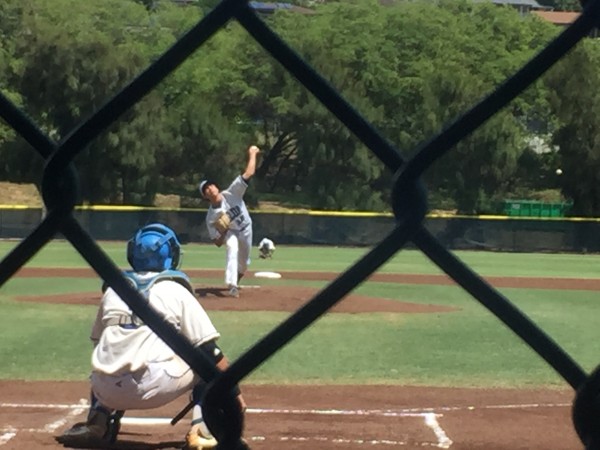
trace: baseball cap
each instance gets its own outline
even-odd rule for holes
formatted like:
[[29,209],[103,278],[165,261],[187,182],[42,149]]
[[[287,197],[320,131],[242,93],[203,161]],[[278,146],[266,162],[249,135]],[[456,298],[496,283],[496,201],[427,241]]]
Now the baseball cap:
[[202,181],[201,181],[199,185],[199,191],[202,196],[202,197],[206,198],[205,193],[206,192],[204,192],[207,187],[212,184],[216,184],[213,181],[206,179]]

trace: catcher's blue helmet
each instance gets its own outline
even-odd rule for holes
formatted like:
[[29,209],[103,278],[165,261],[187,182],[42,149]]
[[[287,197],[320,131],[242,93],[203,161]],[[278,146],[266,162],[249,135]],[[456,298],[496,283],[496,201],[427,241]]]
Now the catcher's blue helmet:
[[166,226],[159,223],[152,223],[141,228],[128,243],[127,250],[127,258],[129,263],[134,270],[139,272],[148,271],[159,271],[175,269],[179,266],[181,254],[181,246],[173,230]]

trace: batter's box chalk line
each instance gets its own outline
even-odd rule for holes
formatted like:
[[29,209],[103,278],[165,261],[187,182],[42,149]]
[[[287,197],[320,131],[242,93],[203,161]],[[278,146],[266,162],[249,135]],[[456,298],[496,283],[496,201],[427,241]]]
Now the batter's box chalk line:
[[0,446],[5,444],[9,442],[11,439],[15,437],[17,433],[17,429],[14,428],[10,426],[8,426],[3,429],[0,429]]
[[[293,409],[251,408],[247,409],[247,414],[312,415],[345,416],[413,417],[423,418],[425,425],[432,430],[438,442],[422,442],[418,444],[386,439],[356,439],[336,438],[321,436],[287,436],[276,438],[261,436],[246,437],[249,441],[260,442],[275,440],[282,442],[327,442],[345,444],[376,446],[399,446],[416,445],[421,447],[450,448],[453,443],[439,423],[438,418],[443,417],[443,412],[503,409],[534,409],[543,408],[570,407],[570,403],[529,403],[525,404],[507,404],[472,406],[451,406],[424,408],[386,409],[356,410],[326,409]],[[89,405],[85,399],[81,399],[77,404],[19,403],[0,402],[0,409],[4,408],[69,410],[67,414],[41,428],[16,428],[8,424],[0,427],[0,446],[9,442],[20,432],[53,433],[60,427],[77,416],[86,412]],[[171,418],[131,417],[122,418],[122,424],[137,425],[170,425]]]
[[[445,443],[441,443],[419,442],[420,443],[393,440],[383,439],[355,439],[335,438],[315,436],[291,436],[289,437],[281,437],[276,440],[279,442],[288,442],[321,443],[330,442],[335,444],[352,445],[379,446],[392,446],[396,447],[401,446],[411,446],[428,447],[448,449],[452,445],[452,441]],[[267,438],[262,436],[254,436],[246,439],[252,442],[267,442],[274,439]]]
[[[245,436],[245,439],[252,442],[266,442],[275,441],[283,443],[286,442],[306,442],[308,443],[325,442],[337,444],[379,446],[412,446],[441,448],[446,449],[450,448],[453,442],[448,437],[439,424],[437,419],[439,415],[432,413],[417,414],[413,413],[400,415],[397,414],[392,417],[406,417],[423,418],[426,426],[432,430],[438,442],[410,442],[387,439],[351,439],[340,437],[312,436],[302,436],[298,435],[292,436],[271,437],[261,436]],[[120,422],[124,425],[152,426],[163,425],[170,425],[171,418],[131,417],[124,417]],[[253,413],[249,408],[246,413]],[[258,413],[266,414],[262,411]]]

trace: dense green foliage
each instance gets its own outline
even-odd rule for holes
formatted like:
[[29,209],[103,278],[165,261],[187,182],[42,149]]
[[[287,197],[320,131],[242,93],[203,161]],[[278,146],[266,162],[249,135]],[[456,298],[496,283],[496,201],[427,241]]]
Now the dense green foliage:
[[556,131],[553,136],[554,142],[560,149],[560,163],[569,176],[564,179],[563,190],[574,202],[574,214],[584,216],[597,215],[600,209],[600,124],[595,120],[589,120],[600,112],[600,93],[597,88],[600,77],[597,70],[592,69],[600,63],[600,48],[596,39],[584,42],[568,55],[566,59],[549,73],[548,83],[556,93],[560,90],[561,95],[552,96],[551,105],[559,121]]
[[[234,21],[215,35],[151,93],[123,115],[77,156],[75,163],[82,180],[81,202],[152,205],[157,193],[183,195],[190,207],[198,204],[197,182],[206,175],[225,185],[244,166],[246,145],[256,143],[264,149],[251,195],[292,200],[315,209],[388,210],[392,173],[338,120]],[[559,29],[532,15],[521,16],[515,9],[464,0],[380,2],[376,0],[345,0],[314,5],[310,2],[292,2],[314,8],[315,15],[281,11],[263,19],[374,125],[405,157],[453,121],[526,62],[556,35]],[[215,0],[176,3],[164,0],[107,0],[99,3],[74,0],[4,0],[0,8],[0,90],[20,107],[54,139],[59,141],[129,83],[217,4]],[[575,203],[575,211],[587,215],[600,215],[600,192],[596,193],[594,96],[583,97],[594,90],[599,47],[587,41],[554,71],[440,159],[425,175],[431,207],[455,208],[462,212],[495,212],[500,199],[560,190]],[[43,160],[5,125],[0,123],[0,178],[8,181],[40,183]],[[565,164],[563,176],[553,175],[559,163]],[[577,63],[577,75],[568,69]],[[576,137],[589,143],[581,146]],[[577,89],[563,89],[576,83]]]

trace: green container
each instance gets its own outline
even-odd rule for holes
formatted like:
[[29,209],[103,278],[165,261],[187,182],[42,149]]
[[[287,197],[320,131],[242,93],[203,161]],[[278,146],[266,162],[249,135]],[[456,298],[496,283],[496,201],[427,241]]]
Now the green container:
[[505,200],[504,202],[503,209],[505,214],[511,217],[564,217],[572,205],[570,202],[556,203],[552,203],[528,200]]
[[555,213],[560,211],[561,210],[556,211],[556,206],[555,204],[545,203],[541,203],[541,206],[540,217],[558,217]]
[[505,201],[504,204],[504,211],[506,215],[511,216],[520,216],[521,214],[521,209],[522,203],[518,201]]

